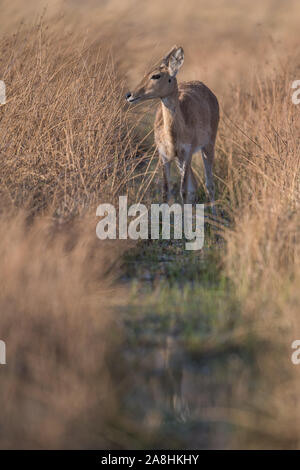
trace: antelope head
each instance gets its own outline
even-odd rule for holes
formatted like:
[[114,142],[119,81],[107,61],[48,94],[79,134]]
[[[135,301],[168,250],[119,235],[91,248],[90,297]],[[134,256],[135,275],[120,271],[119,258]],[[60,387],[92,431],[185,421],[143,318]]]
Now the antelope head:
[[150,73],[147,73],[138,86],[133,91],[126,94],[126,98],[129,103],[133,103],[135,102],[158,98],[162,99],[172,94],[177,87],[176,76],[184,61],[184,52],[182,47],[174,46],[162,60],[159,65],[154,68]]

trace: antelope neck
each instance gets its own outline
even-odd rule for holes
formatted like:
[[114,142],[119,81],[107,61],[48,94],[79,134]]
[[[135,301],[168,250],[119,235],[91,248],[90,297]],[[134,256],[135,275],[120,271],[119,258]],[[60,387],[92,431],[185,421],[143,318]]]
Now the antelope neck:
[[181,125],[183,119],[181,113],[178,94],[178,89],[176,86],[176,90],[168,96],[161,99],[162,113],[163,119],[163,123],[165,131],[169,136],[172,136],[174,129]]

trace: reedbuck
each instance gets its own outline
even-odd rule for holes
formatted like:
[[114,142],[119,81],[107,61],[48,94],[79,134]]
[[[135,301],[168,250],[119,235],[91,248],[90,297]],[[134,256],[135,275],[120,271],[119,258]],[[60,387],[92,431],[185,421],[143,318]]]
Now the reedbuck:
[[163,166],[164,188],[164,198],[168,203],[171,193],[170,165],[173,160],[177,163],[181,176],[181,185],[180,192],[183,203],[194,203],[197,185],[191,164],[193,154],[201,150],[205,169],[206,186],[212,206],[212,212],[215,216],[214,197],[213,166],[215,141],[219,122],[219,105],[216,97],[209,88],[199,81],[185,82],[177,84],[176,76],[184,61],[184,52],[182,47],[174,46],[157,67],[146,75],[134,91],[127,93],[126,98],[129,103],[158,98],[161,100],[161,105],[157,111],[154,128],[155,140]]

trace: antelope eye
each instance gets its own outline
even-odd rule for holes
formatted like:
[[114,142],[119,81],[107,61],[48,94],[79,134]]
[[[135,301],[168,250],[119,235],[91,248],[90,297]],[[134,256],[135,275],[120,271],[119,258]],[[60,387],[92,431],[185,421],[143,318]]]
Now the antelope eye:
[[152,75],[151,79],[156,80],[160,78],[162,76],[159,74],[154,74],[156,75]]

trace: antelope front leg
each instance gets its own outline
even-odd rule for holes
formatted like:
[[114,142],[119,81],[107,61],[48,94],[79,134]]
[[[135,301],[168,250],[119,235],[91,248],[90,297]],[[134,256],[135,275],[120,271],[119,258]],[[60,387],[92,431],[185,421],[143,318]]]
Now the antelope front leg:
[[196,192],[197,188],[197,183],[193,171],[191,167],[192,154],[185,157],[182,165],[181,174],[181,188],[180,190],[182,202],[184,204],[193,204],[195,201]]
[[171,182],[170,165],[170,161],[163,157],[161,157],[161,159],[163,167],[163,201],[168,203],[170,199],[171,195]]

